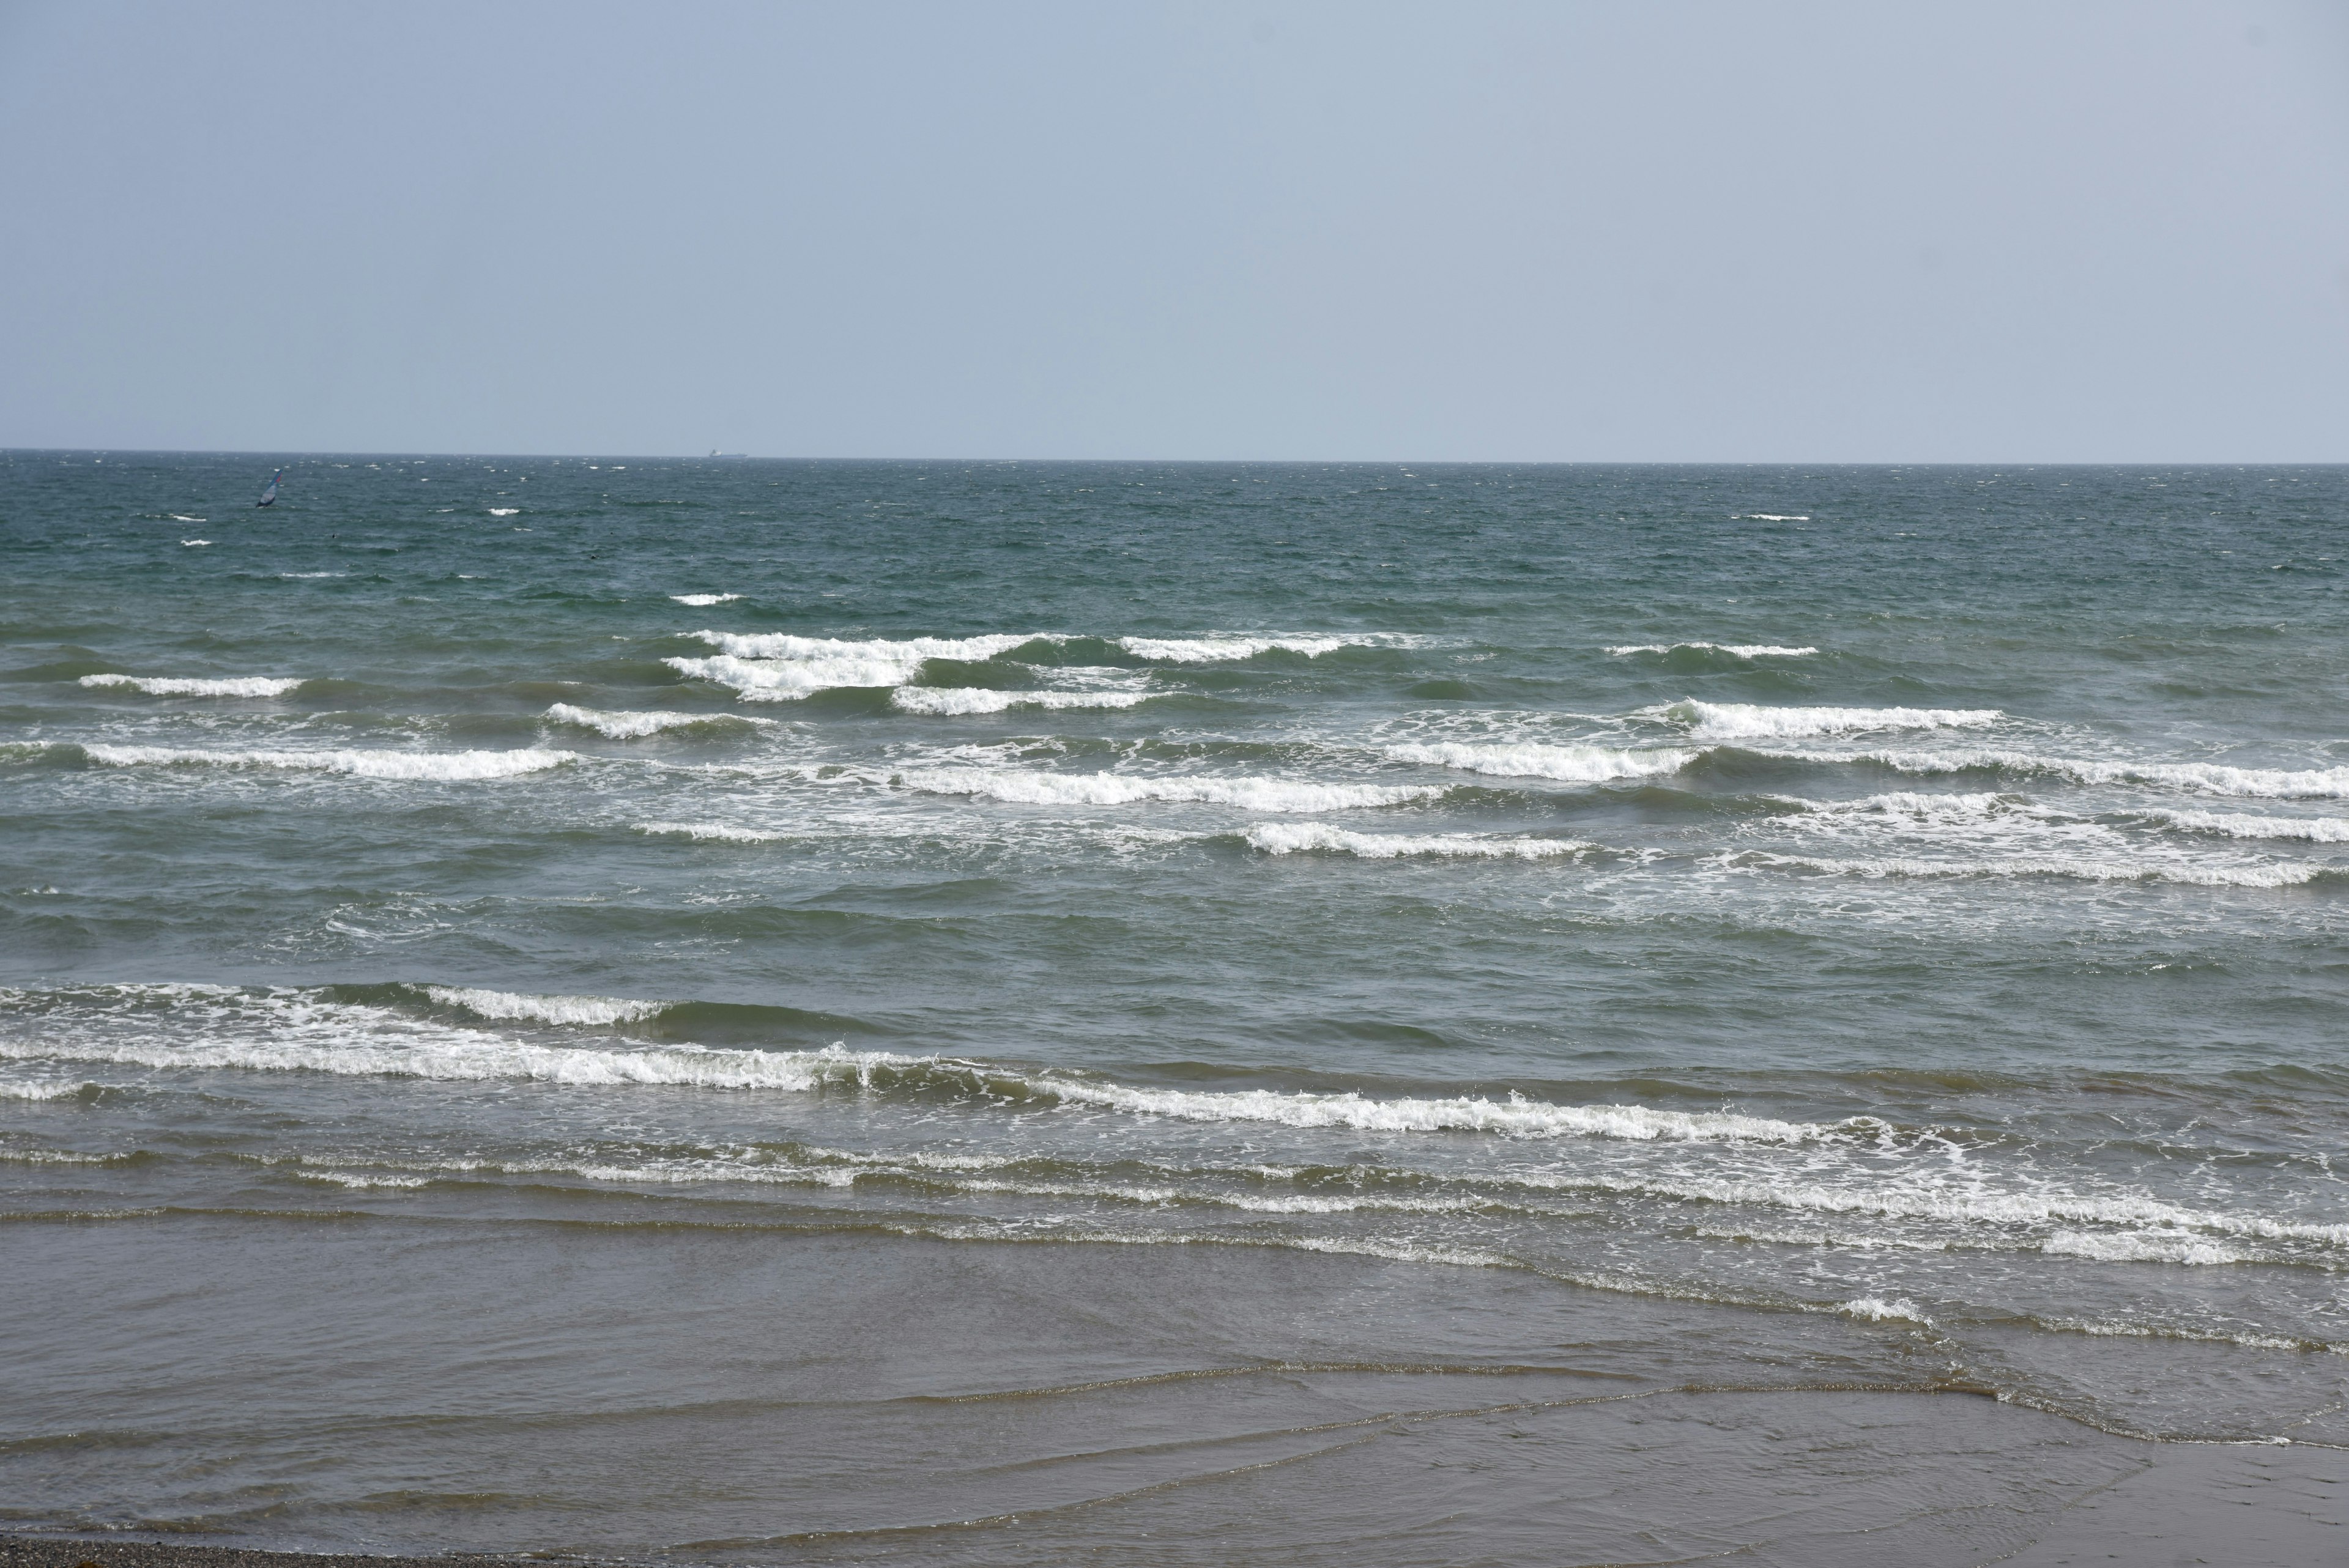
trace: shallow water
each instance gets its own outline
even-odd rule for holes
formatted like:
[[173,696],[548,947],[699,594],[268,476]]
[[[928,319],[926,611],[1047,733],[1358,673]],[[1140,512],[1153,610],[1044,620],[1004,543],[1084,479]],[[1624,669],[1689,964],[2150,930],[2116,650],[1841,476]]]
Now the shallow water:
[[[0,467],[0,1165],[12,1314],[40,1354],[0,1432],[0,1510],[40,1526],[196,1529],[256,1541],[731,1552],[891,1550],[890,1528],[1059,1508],[1049,1549],[1139,1551],[1133,1488],[1182,1484],[1185,1531],[1402,1487],[1365,1447],[1344,1486],[1276,1482],[1331,1431],[1400,1409],[1580,1411],[1545,1388],[1977,1390],[2079,1431],[2180,1438],[2347,1443],[2349,962],[2349,471],[1197,466],[427,459],[303,460],[270,512],[250,504],[274,461],[15,452]],[[920,1549],[984,1562],[1030,1550],[986,1529]],[[1501,1524],[1428,1547],[1517,1560]]]

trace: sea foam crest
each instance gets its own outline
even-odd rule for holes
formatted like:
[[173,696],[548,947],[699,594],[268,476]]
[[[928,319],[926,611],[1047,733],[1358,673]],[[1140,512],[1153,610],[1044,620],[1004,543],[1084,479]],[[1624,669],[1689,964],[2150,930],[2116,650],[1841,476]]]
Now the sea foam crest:
[[217,751],[92,743],[80,748],[91,762],[109,766],[202,766],[326,773],[383,780],[472,781],[507,778],[542,771],[578,760],[575,753],[535,748],[438,753],[374,750],[288,751]]
[[1138,658],[1171,663],[1204,663],[1242,660],[1268,651],[1281,650],[1315,658],[1348,647],[1385,648],[1416,646],[1423,640],[1406,634],[1371,633],[1367,634],[1308,636],[1212,634],[1188,639],[1120,637],[1119,645]]
[[1466,835],[1378,835],[1359,833],[1319,823],[1264,824],[1249,829],[1245,839],[1252,848],[1275,856],[1313,852],[1342,854],[1371,860],[1415,857],[1537,860],[1572,855],[1593,846],[1578,840],[1527,837],[1483,837]]
[[2147,1231],[2100,1232],[2062,1230],[2041,1242],[2041,1250],[2047,1254],[2073,1256],[2105,1262],[2155,1262],[2197,1266],[2233,1263],[2243,1261],[2243,1254],[2188,1231],[2168,1228]]
[[913,682],[924,663],[934,658],[975,662],[989,659],[1036,639],[1033,636],[998,635],[964,639],[926,638],[855,641],[775,633],[737,634],[706,630],[694,634],[719,651],[710,658],[667,658],[665,662],[683,674],[728,685],[746,701],[797,701],[822,690],[898,687]]
[[79,677],[78,685],[93,688],[114,687],[133,689],[149,694],[250,697],[269,697],[281,695],[302,684],[302,678],[273,678],[269,677],[207,678],[140,677],[121,673],[98,673]]
[[420,988],[433,1002],[491,1020],[569,1025],[602,1026],[647,1019],[659,1013],[667,1004],[664,1002],[613,998],[507,992],[492,990],[427,985]]
[[613,739],[642,738],[667,731],[693,727],[771,724],[773,721],[728,713],[691,713],[670,711],[600,711],[563,703],[551,704],[544,715],[547,722],[588,729]]
[[1667,654],[1683,649],[1703,651],[1716,651],[1744,659],[1807,657],[1817,654],[1819,649],[1813,646],[1752,645],[1727,645],[1708,641],[1683,641],[1668,644],[1622,645],[1607,647],[1606,651],[1611,656],[1621,657],[1643,654]]
[[1553,744],[1528,742],[1474,743],[1454,741],[1390,745],[1386,754],[1396,760],[1502,776],[1547,778],[1567,782],[1587,783],[1673,773],[1695,760],[1698,752],[1675,749],[1623,749],[1585,744]]
[[1371,1099],[1355,1093],[1322,1094],[1263,1090],[1216,1092],[1151,1088],[1050,1076],[1040,1083],[1062,1100],[1133,1113],[1205,1122],[1260,1122],[1299,1128],[1339,1128],[1380,1132],[1477,1132],[1531,1137],[1580,1135],[1634,1140],[1725,1141],[1790,1145],[1810,1141],[1827,1134],[1826,1127],[1723,1112],[1679,1112],[1630,1105],[1567,1106],[1515,1097],[1499,1101],[1481,1097]]
[[341,1010],[346,1026],[336,1030],[334,1018],[322,1018],[280,1039],[243,1032],[223,1038],[0,1041],[0,1059],[62,1058],[159,1068],[225,1068],[461,1081],[522,1080],[587,1086],[633,1085],[806,1092],[831,1083],[866,1082],[878,1067],[922,1067],[920,1059],[832,1048],[819,1052],[702,1049],[686,1046],[623,1050],[533,1044],[468,1028],[389,1034],[357,1008]]
[[2245,768],[2216,763],[2161,763],[2067,759],[2012,751],[1988,749],[1949,752],[1879,750],[1846,753],[1802,752],[1764,753],[1790,760],[1843,763],[1866,762],[1908,773],[1929,774],[1992,770],[2058,777],[2083,784],[2127,784],[2178,788],[2221,795],[2275,798],[2338,798],[2349,796],[2349,766],[2303,770]]
[[2302,885],[2328,873],[2329,867],[2310,865],[2264,864],[2207,865],[2170,860],[2104,860],[2080,857],[2024,854],[1992,859],[1941,859],[1910,857],[1830,857],[1749,851],[1730,853],[1716,863],[1733,867],[1789,869],[1881,879],[1983,878],[2039,877],[2096,882],[2163,882],[2214,888],[2275,888]]
[[946,768],[895,774],[892,782],[924,793],[980,796],[1018,804],[1060,805],[1113,805],[1143,801],[1221,805],[1258,812],[1314,812],[1383,806],[1430,798],[1443,792],[1433,786],[1324,783],[1262,777],[1154,776],[1105,773],[1069,774],[1010,769]]
[[2335,817],[2290,817],[2244,814],[2224,814],[2196,810],[2158,810],[2143,813],[2146,817],[2165,826],[2186,832],[2205,833],[2243,838],[2302,840],[2317,843],[2349,843],[2349,819]]
[[1831,707],[1776,707],[1758,704],[1715,703],[1689,699],[1663,707],[1661,716],[1690,725],[1698,737],[1715,740],[1768,739],[1901,729],[1989,726],[2004,716],[1997,710]]
[[635,831],[649,836],[683,837],[698,841],[762,843],[781,841],[792,836],[780,832],[757,830],[727,824],[656,822],[639,825]]
[[899,686],[891,693],[891,705],[904,711],[933,715],[964,715],[999,712],[1016,708],[1051,710],[1122,710],[1134,707],[1157,694],[1147,691],[1085,691],[1054,690],[1002,691],[988,689]]
[[691,593],[667,596],[673,601],[692,607],[707,607],[740,599],[742,596],[737,593]]
[[1875,1297],[1862,1297],[1843,1303],[1838,1310],[1848,1315],[1868,1322],[1909,1322],[1931,1327],[1931,1319],[1914,1303],[1905,1298],[1886,1299]]

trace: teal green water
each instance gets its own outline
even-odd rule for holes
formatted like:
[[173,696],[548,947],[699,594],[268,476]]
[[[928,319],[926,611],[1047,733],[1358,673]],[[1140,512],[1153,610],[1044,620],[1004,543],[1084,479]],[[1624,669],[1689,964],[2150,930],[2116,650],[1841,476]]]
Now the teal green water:
[[[686,1293],[736,1324],[779,1301],[841,1345],[814,1287],[925,1306],[940,1336],[882,1358],[912,1383],[824,1395],[889,1452],[932,1428],[886,1401],[984,1383],[1015,1345],[1030,1385],[1093,1377],[1076,1328],[1022,1332],[1091,1290],[1208,1303],[1109,1369],[1133,1376],[1270,1356],[1346,1366],[1546,1355],[1672,1386],[1966,1387],[2130,1436],[2349,1442],[2349,1202],[2336,1165],[2349,1140],[2349,471],[1206,466],[347,458],[295,461],[274,509],[251,504],[275,460],[13,452],[0,465],[0,1173],[16,1311],[48,1322],[62,1299],[122,1303],[107,1349],[59,1328],[0,1433],[0,1508],[40,1525],[210,1529],[253,1540],[642,1549],[908,1522],[905,1473],[874,1458],[852,1484],[743,1440],[803,1496],[662,1469],[511,1475],[495,1443],[440,1473],[406,1444],[478,1386],[579,1430],[741,1398],[812,1408],[769,1363],[667,1346],[629,1371],[592,1303],[626,1317],[683,1249],[729,1249]],[[585,1270],[569,1315],[468,1342],[461,1312],[517,1257]],[[1304,1329],[1330,1267],[1384,1291]],[[463,1344],[458,1393],[399,1389]],[[235,1314],[171,1307],[158,1272]]]

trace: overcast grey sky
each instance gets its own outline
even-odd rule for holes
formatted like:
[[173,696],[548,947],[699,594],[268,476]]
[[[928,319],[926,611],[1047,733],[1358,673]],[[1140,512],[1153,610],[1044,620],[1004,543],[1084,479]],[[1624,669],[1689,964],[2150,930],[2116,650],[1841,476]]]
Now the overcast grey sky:
[[0,446],[785,455],[1768,461],[2349,461],[2349,4],[0,4]]

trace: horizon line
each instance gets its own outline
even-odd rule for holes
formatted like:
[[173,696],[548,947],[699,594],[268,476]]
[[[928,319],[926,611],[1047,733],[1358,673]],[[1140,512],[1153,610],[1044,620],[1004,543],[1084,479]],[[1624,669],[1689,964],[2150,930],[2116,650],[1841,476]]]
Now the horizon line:
[[543,462],[742,462],[781,463],[1148,465],[1217,467],[1394,466],[1413,468],[1534,467],[1760,468],[2204,468],[2349,467],[2349,457],[2294,459],[2043,459],[1614,458],[1147,457],[1095,457],[935,455],[860,456],[774,455],[740,452],[628,452],[309,449],[40,446],[0,446],[0,456],[200,457],[305,460],[336,458],[433,460],[493,459]]

